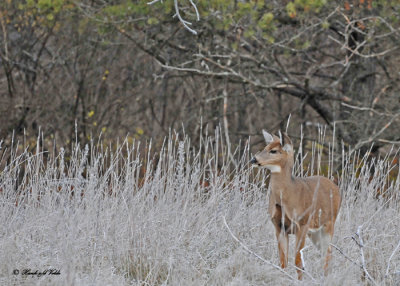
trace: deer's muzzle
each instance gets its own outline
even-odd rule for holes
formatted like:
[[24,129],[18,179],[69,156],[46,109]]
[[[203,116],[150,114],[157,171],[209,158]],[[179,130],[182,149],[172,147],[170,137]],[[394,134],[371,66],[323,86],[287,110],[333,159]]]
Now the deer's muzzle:
[[256,158],[254,157],[250,160],[250,164],[258,164],[258,162]]

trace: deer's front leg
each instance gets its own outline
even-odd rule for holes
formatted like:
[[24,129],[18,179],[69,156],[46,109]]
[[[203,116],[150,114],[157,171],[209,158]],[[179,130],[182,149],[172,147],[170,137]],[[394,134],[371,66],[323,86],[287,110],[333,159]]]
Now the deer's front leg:
[[288,251],[289,243],[288,234],[286,233],[284,228],[282,228],[278,225],[273,224],[275,225],[277,242],[278,242],[278,249],[280,258],[280,262],[281,268],[286,268],[288,263]]
[[288,257],[289,241],[286,222],[285,219],[282,209],[279,205],[275,205],[273,214],[272,219],[273,224],[274,224],[276,236],[278,244],[278,250],[280,258],[280,262],[281,268],[285,268],[288,264]]

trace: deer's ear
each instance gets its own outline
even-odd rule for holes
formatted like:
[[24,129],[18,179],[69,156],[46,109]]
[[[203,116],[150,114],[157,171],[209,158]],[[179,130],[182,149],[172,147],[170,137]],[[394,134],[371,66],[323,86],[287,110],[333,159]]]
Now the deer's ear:
[[284,141],[284,144],[282,148],[284,151],[289,152],[293,151],[293,145],[291,140],[286,133],[283,133],[282,140],[283,143]]
[[266,131],[264,130],[262,130],[262,133],[267,144],[268,144],[274,141],[274,139],[272,135]]

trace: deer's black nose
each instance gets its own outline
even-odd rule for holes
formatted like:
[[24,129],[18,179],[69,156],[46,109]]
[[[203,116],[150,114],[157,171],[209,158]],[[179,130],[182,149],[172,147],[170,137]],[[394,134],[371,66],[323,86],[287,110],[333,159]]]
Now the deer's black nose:
[[254,156],[250,161],[250,164],[257,164],[257,160]]

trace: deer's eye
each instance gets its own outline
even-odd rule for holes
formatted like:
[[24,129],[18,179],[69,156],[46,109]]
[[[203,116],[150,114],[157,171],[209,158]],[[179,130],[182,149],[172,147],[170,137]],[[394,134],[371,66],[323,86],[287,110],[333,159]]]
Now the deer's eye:
[[270,150],[271,155],[272,154],[276,154],[277,152],[277,150]]

